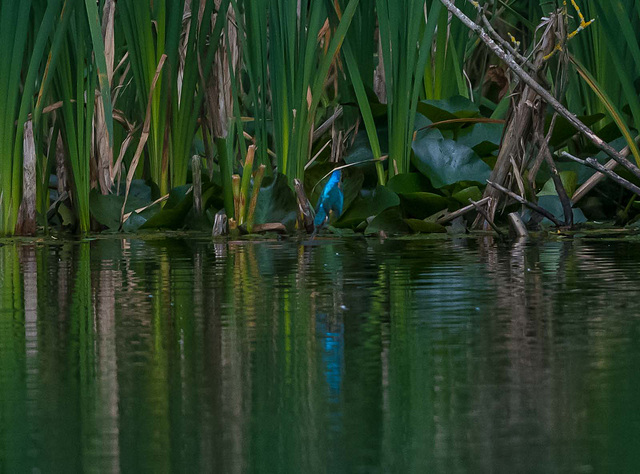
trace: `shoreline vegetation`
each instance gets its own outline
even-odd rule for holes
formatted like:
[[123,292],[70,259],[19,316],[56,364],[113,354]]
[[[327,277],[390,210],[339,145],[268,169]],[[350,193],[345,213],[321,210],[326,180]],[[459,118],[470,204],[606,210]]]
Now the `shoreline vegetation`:
[[319,234],[385,236],[465,232],[525,236],[529,231],[564,235],[635,232],[640,220],[640,147],[640,0],[605,3],[594,0],[549,1],[355,0],[118,0],[0,0],[0,236],[90,234],[144,235],[159,230],[248,239],[257,234],[314,235],[314,209],[333,170],[341,169],[341,215],[330,215],[327,228]]

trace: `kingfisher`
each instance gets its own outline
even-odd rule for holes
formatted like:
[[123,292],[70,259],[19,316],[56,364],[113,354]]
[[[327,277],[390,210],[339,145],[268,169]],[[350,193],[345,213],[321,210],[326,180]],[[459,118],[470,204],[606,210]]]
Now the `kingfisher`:
[[341,170],[335,170],[331,175],[323,190],[319,200],[314,221],[314,228],[313,237],[326,225],[329,220],[331,211],[335,216],[339,217],[342,213],[344,198],[341,186]]

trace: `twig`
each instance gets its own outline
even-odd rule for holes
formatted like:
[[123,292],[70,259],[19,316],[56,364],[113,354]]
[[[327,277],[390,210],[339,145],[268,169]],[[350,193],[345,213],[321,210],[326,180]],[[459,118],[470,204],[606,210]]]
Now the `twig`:
[[498,184],[491,181],[487,180],[487,183],[491,186],[506,194],[525,206],[547,218],[552,222],[559,228],[565,225],[560,221],[548,211],[538,205],[527,200],[513,192],[502,186]]
[[535,126],[534,135],[538,143],[539,149],[550,170],[552,179],[563,209],[564,220],[569,227],[573,227],[573,214],[572,205],[555,163],[549,147],[549,142],[551,138],[555,124],[555,120],[558,114],[554,114],[549,131],[546,136],[543,136],[544,118],[541,114]]
[[440,0],[446,8],[469,28],[477,34],[480,38],[499,58],[503,60],[512,71],[525,83],[537,93],[562,116],[594,144],[598,148],[614,159],[640,179],[640,169],[624,157],[612,147],[599,137],[588,127],[558,101],[543,87],[521,68],[512,55],[505,51],[486,33],[482,27],[470,19],[459,9],[455,6],[451,0]]
[[299,179],[294,179],[294,186],[296,194],[299,212],[299,216],[301,221],[302,222],[307,233],[312,233],[314,229],[313,216],[310,203],[307,197],[302,184]]
[[343,106],[338,106],[335,111],[333,115],[330,117],[313,132],[313,136],[312,141],[316,141],[318,139],[332,126],[334,122],[342,116],[343,112]]
[[594,169],[605,175],[614,181],[635,194],[640,196],[640,187],[637,186],[623,178],[613,171],[609,169],[604,165],[600,164],[596,159],[590,157],[583,160],[572,155],[566,152],[562,152],[562,156],[570,159],[576,162]]
[[[605,174],[601,173],[597,173],[592,176],[579,188],[576,191],[572,197],[572,201],[574,204],[577,202],[596,186],[601,180],[605,178]],[[609,170],[613,170],[619,164],[614,160],[610,160],[603,166]],[[626,147],[621,150],[620,154],[625,157],[627,157],[632,153],[628,144]],[[640,140],[640,135],[637,135],[634,140],[637,144]]]
[[469,202],[474,206],[478,213],[479,213],[484,217],[486,221],[501,238],[504,234],[502,232],[495,224],[491,218],[490,220],[490,218],[485,210],[479,203],[474,201],[470,198],[469,197]]
[[[589,192],[601,181],[607,176],[603,173],[597,172],[590,177],[587,181],[576,190],[572,197],[572,202],[575,204],[580,200]],[[610,159],[604,166],[606,169],[611,170],[615,169],[619,165],[614,159]]]
[[478,206],[483,206],[491,201],[491,197],[486,197],[473,204],[471,204],[458,210],[448,214],[442,217],[435,222],[438,224],[444,224],[453,220],[473,210]]
[[470,2],[476,7],[486,29],[490,36],[506,50],[515,57],[525,66],[534,71],[536,68],[529,60],[529,59],[522,55],[512,46],[497,33],[484,13],[484,7],[477,2]]
[[134,211],[126,213],[123,218],[123,223],[127,221],[131,216],[134,212],[138,214],[139,214],[157,204],[165,201],[169,199],[170,194],[166,194],[149,204],[140,208],[134,210]]

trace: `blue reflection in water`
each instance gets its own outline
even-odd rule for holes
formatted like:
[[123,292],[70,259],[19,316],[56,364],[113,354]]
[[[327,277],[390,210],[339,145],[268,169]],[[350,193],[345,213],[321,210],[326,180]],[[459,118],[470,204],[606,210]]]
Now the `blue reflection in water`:
[[[318,313],[316,320],[316,331],[322,341],[322,359],[325,379],[329,390],[329,403],[337,405],[340,401],[343,372],[344,372],[344,326],[341,322],[331,321],[326,313]],[[334,415],[339,418],[339,414],[335,413]]]

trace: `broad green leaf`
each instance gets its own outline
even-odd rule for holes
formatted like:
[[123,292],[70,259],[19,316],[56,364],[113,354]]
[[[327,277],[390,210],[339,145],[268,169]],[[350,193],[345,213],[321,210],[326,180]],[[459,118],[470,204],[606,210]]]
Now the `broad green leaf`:
[[473,149],[479,156],[486,156],[498,150],[500,145],[504,128],[504,124],[496,123],[478,123],[468,127],[464,128],[458,131],[457,138],[458,143]]
[[469,199],[476,201],[482,199],[482,191],[476,186],[472,186],[464,189],[453,194],[452,197],[454,199],[464,206],[470,204]]
[[401,207],[407,215],[414,218],[423,219],[431,215],[448,207],[448,202],[447,198],[433,193],[423,192],[415,192],[413,193],[399,194],[401,203]]
[[378,214],[369,224],[365,230],[365,235],[369,235],[376,234],[380,232],[383,232],[388,235],[402,234],[410,232],[410,227],[404,220],[401,215],[399,207],[391,207]]
[[[110,195],[102,195],[95,189],[91,191],[89,199],[89,207],[92,217],[101,224],[114,231],[120,229],[120,222],[121,212],[124,200],[124,196]],[[125,213],[131,212],[137,209],[145,206],[149,204],[150,200],[143,197],[130,195],[125,208]]]
[[476,117],[480,116],[478,106],[466,98],[461,96],[456,96],[445,100],[426,100],[418,103],[417,111],[435,123],[447,120],[462,118]]
[[186,218],[193,205],[193,193],[188,190],[192,187],[188,185],[182,185],[171,190],[169,198],[161,211],[149,218],[145,224],[140,227],[143,229],[157,228],[174,229],[180,229],[184,224]]
[[424,192],[432,189],[430,184],[426,177],[419,173],[404,173],[392,177],[387,184],[387,188],[392,191],[399,194],[402,193],[409,193]]
[[436,223],[418,219],[404,219],[405,223],[410,227],[413,232],[428,233],[446,233],[446,228],[441,225]]
[[[546,195],[539,198],[538,205],[550,212],[558,219],[562,222],[564,219],[564,213],[560,199],[557,195]],[[573,209],[573,218],[574,224],[578,224],[586,222],[586,218],[580,209]],[[550,225],[552,222],[545,218],[542,222]]]
[[362,222],[371,216],[375,216],[390,207],[399,206],[400,200],[397,194],[383,186],[377,186],[373,192],[365,193],[364,191],[353,203],[347,211],[343,215],[341,219],[336,223],[336,227],[355,227]]
[[[576,189],[578,180],[578,176],[576,172],[572,171],[561,171],[559,173],[564,187],[568,195],[572,196]],[[538,197],[547,196],[552,196],[557,195],[557,193],[553,179],[550,178],[545,184],[542,189],[537,195]]]
[[297,201],[294,192],[289,185],[286,177],[282,174],[277,174],[273,177],[266,177],[263,182],[258,198],[254,220],[255,224],[278,223],[282,223],[290,231],[294,229],[297,216]]
[[448,139],[427,136],[417,139],[413,144],[414,153],[412,161],[415,167],[422,173],[429,178],[434,187],[439,188],[461,181],[471,181],[483,183],[488,179],[491,171],[489,167],[471,148]]

